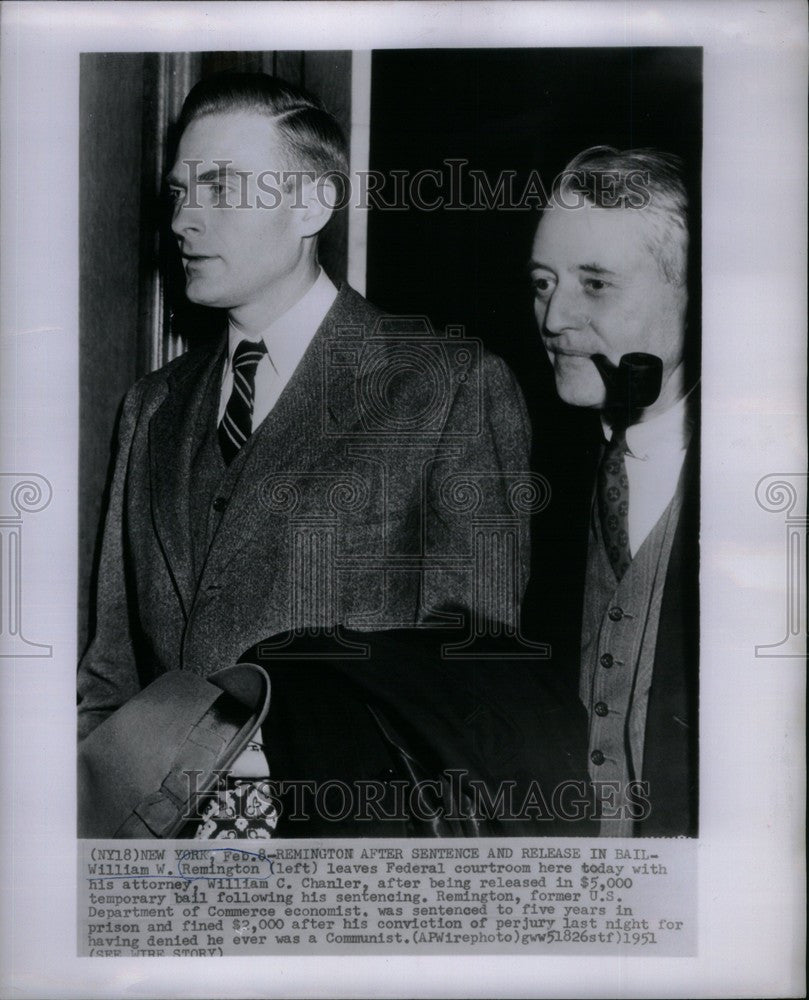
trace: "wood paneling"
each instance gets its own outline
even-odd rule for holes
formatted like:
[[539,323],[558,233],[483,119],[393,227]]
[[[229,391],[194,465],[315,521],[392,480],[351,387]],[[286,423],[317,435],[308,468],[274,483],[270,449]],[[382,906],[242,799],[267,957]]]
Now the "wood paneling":
[[110,458],[111,435],[122,396],[140,373],[138,353],[142,93],[144,57],[140,54],[82,55],[80,94],[80,242],[80,392],[79,623],[79,646],[85,645],[90,614],[92,566]]

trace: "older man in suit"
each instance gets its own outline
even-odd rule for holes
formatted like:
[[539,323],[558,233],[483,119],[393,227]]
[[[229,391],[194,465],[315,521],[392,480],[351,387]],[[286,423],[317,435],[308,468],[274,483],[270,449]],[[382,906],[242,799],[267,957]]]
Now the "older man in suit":
[[561,401],[593,414],[588,426],[572,410],[559,420],[578,425],[576,432],[561,432],[562,454],[543,456],[543,470],[552,479],[555,513],[543,521],[538,567],[527,607],[541,609],[546,627],[556,620],[564,633],[554,637],[554,661],[575,666],[569,673],[589,716],[589,776],[600,790],[602,836],[695,834],[697,826],[698,502],[697,380],[695,330],[687,331],[689,246],[686,193],[678,158],[651,150],[620,151],[599,146],[578,155],[560,176],[535,234],[531,265],[536,317]]
[[[344,625],[368,631],[450,620],[464,611],[513,623],[527,572],[525,516],[511,501],[516,480],[527,467],[528,425],[519,391],[506,365],[463,339],[435,337],[423,319],[390,320],[346,285],[336,288],[317,263],[317,242],[338,197],[336,178],[345,168],[345,142],[335,121],[314,98],[264,74],[226,74],[198,83],[186,100],[179,125],[179,146],[169,178],[173,220],[191,302],[227,310],[228,328],[216,350],[194,350],[138,382],[125,398],[99,574],[97,632],[79,668],[80,735],[84,736],[159,674],[176,668],[206,675],[232,662],[255,643],[289,630]],[[509,534],[500,577],[508,583],[505,602],[483,606],[468,500],[476,490],[475,514]],[[259,747],[245,774],[266,775]]]

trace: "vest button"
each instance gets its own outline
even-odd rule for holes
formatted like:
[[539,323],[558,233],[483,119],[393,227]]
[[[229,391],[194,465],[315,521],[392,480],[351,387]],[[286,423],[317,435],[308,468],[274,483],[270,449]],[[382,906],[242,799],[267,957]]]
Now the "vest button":
[[595,714],[601,717],[607,716],[609,710],[607,704],[603,702],[597,702],[594,707]]
[[611,668],[614,664],[614,660],[612,655],[608,653],[604,653],[600,658],[600,662],[603,667],[607,668]]
[[602,751],[598,750],[593,750],[590,756],[592,762],[596,765],[600,765],[604,763],[605,757]]
[[623,610],[619,607],[614,607],[609,610],[608,615],[611,621],[616,622],[621,621],[624,615]]
[[225,511],[228,505],[228,500],[226,497],[218,496],[213,501],[212,506],[215,511],[220,513]]

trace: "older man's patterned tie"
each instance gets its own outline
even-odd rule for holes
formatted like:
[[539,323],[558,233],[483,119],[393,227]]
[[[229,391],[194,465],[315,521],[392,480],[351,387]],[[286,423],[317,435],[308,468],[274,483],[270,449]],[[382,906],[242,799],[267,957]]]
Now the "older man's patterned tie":
[[233,378],[233,388],[218,430],[218,434],[221,451],[226,464],[230,463],[252,433],[252,419],[254,402],[256,369],[261,359],[266,353],[266,347],[263,340],[256,341],[242,340],[235,349],[232,360]]
[[629,485],[625,462],[625,456],[627,449],[625,431],[616,429],[607,445],[598,469],[597,484],[597,494],[598,508],[605,549],[616,578],[620,581],[631,563],[632,557],[629,544],[628,525]]

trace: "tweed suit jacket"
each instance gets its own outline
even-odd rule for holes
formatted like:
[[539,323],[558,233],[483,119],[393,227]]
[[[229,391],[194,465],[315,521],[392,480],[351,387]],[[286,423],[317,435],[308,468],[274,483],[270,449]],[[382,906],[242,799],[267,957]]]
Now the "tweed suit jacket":
[[[514,504],[515,486],[529,467],[529,423],[520,392],[507,366],[495,356],[432,334],[421,321],[391,320],[345,285],[278,401],[248,442],[241,465],[201,566],[193,564],[190,492],[192,462],[200,446],[200,417],[208,389],[221,373],[226,348],[190,352],[137,382],[125,398],[100,560],[96,633],[79,666],[79,732],[82,737],[163,671],[180,668],[203,676],[237,661],[243,651],[267,637],[296,628],[344,624],[366,632],[413,625],[474,606],[481,586],[474,569],[474,519],[509,534],[515,558],[498,572],[511,583],[511,602],[520,600],[528,574],[528,516]],[[481,610],[488,617],[507,618],[501,603]]]

